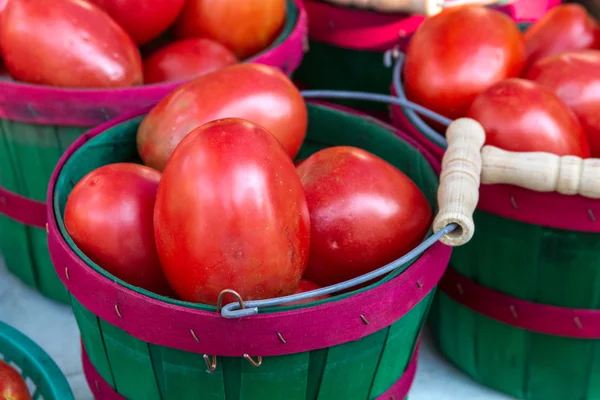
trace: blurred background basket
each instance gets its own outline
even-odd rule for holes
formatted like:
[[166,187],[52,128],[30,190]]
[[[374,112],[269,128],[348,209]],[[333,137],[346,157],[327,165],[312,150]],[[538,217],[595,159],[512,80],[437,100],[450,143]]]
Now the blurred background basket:
[[[62,217],[66,199],[74,184],[92,169],[112,162],[138,160],[134,137],[144,111],[133,117],[125,117],[103,126],[77,140],[60,160],[50,184],[49,235],[50,253],[57,272],[72,296],[72,304],[85,348],[84,361],[89,358],[88,377],[95,376],[100,388],[106,384],[113,392],[131,400],[174,399],[276,399],[299,400],[326,399],[367,400],[378,398],[401,398],[407,394],[399,390],[411,376],[411,361],[438,282],[448,262],[450,248],[438,242],[416,259],[366,287],[309,304],[261,309],[260,314],[238,319],[224,319],[213,307],[170,300],[131,286],[108,274],[92,262],[76,248],[64,229]],[[402,134],[374,119],[335,108],[308,103],[309,125],[307,139],[297,159],[302,159],[320,149],[335,145],[349,145],[363,148],[385,159],[406,173],[421,189],[433,207],[436,203],[438,163],[426,152],[421,152],[411,139],[398,137]],[[248,355],[254,357],[265,356],[258,369],[242,356]],[[206,362],[216,356],[216,370],[208,373]]]
[[53,360],[34,342],[23,334],[5,323],[0,322],[0,359],[8,363],[16,369],[21,374],[30,390],[33,400],[74,400],[74,398],[67,380]]
[[[50,176],[56,163],[67,147],[88,129],[124,113],[155,103],[182,82],[147,85],[122,89],[92,90],[63,89],[44,86],[37,86],[9,81],[0,81],[0,249],[8,269],[26,283],[51,299],[68,302],[67,293],[54,272],[48,253],[45,228],[46,222],[46,205],[44,201]],[[300,63],[306,34],[306,16],[300,1],[288,0],[288,15],[283,31],[275,42],[267,49],[246,61],[256,62],[278,67],[288,74],[292,73]]]

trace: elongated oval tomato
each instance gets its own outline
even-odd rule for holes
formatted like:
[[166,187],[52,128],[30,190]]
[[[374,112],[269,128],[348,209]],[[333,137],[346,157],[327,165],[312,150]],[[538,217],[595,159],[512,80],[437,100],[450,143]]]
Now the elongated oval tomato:
[[307,124],[307,109],[301,94],[287,77],[277,69],[259,64],[238,64],[209,73],[179,87],[154,107],[142,122],[138,130],[137,143],[139,153],[145,164],[159,170],[164,169],[168,159],[179,142],[192,130],[210,121],[231,117],[247,119],[264,127],[278,139],[290,157],[294,157],[299,150],[306,134]]
[[518,76],[524,64],[525,50],[522,36],[515,24],[509,17],[497,11],[477,6],[467,6],[448,10],[425,20],[415,33],[407,50],[404,71],[405,90],[409,99],[443,115],[452,119],[464,116],[471,103],[478,94],[493,84],[505,78]]
[[184,300],[214,305],[220,292],[225,289],[235,290],[246,300],[267,298],[293,294],[306,267],[309,248],[310,220],[302,186],[292,162],[275,138],[266,129],[246,120],[232,118],[219,120],[203,125],[188,135],[176,149],[166,167],[158,191],[154,219],[157,248],[167,279],[177,294]]
[[186,0],[88,0],[105,10],[132,38],[137,44],[141,45],[146,43],[157,37],[169,27],[173,24],[183,8]]
[[313,154],[297,168],[305,191],[311,219],[311,243],[309,264],[305,273],[305,278],[321,286],[327,286],[359,276],[383,266],[407,253],[424,239],[432,220],[432,209],[420,189],[403,173],[385,161],[366,151],[354,147],[340,146],[325,149]]
[[3,13],[0,28],[0,44],[3,58],[8,71],[14,79],[31,83],[64,87],[97,88],[130,86],[142,83],[142,67],[140,54],[134,43],[124,30],[115,23],[110,16],[97,7],[83,0],[54,0],[50,7],[46,0],[10,0]]
[[176,42],[166,46],[145,59],[144,64],[144,79],[146,84],[170,81],[176,81],[189,79],[209,73],[226,66],[237,63],[237,57],[229,50],[219,43],[209,39],[201,38],[194,38]]
[[580,51],[566,52],[540,60],[531,67],[526,77],[543,85],[551,90],[568,106],[575,112],[588,136],[592,157],[596,158],[600,157],[600,50],[581,50]]
[[527,68],[542,58],[558,54],[565,51],[585,49],[600,49],[600,27],[595,19],[587,13],[586,9],[582,5],[573,3],[558,6],[552,9],[526,31],[524,35],[527,53]]
[[32,400],[29,391],[25,382],[21,375],[10,365],[0,359],[0,399],[21,400]]
[[286,0],[188,0],[180,17],[175,26],[176,35],[180,38],[199,37],[206,37],[220,42],[236,53],[240,59],[244,59],[255,54],[264,49],[274,41],[281,30],[285,21],[286,11]]
[[168,295],[172,293],[162,272],[154,240],[153,215],[155,200],[161,173],[143,165],[127,163],[118,163],[101,167],[87,174],[75,187],[69,196],[65,210],[65,226],[70,236],[83,253],[102,268],[126,282],[158,294]]
[[513,78],[499,82],[478,96],[469,109],[468,116],[480,122],[486,132],[486,143],[506,150],[518,152],[549,152],[560,156],[567,155],[573,155],[585,158],[590,156],[589,144],[582,127],[574,113],[551,91],[536,83],[522,79]]

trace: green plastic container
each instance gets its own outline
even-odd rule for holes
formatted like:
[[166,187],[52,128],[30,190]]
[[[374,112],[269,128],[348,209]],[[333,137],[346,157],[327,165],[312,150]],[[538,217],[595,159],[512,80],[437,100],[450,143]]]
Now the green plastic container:
[[[224,319],[213,307],[170,300],[131,286],[110,275],[82,254],[65,232],[62,216],[66,200],[74,184],[90,171],[108,163],[139,160],[136,149],[135,134],[142,115],[101,130],[74,144],[58,164],[51,186],[54,215],[49,223],[50,252],[56,269],[72,296],[72,305],[89,360],[100,377],[117,393],[131,400],[185,399],[222,400],[279,400],[370,400],[386,394],[382,399],[403,398],[389,391],[406,371],[415,350],[437,283],[449,258],[450,249],[438,242],[417,259],[367,287],[307,305],[260,309],[260,314],[239,319]],[[309,124],[307,138],[298,158],[302,159],[320,149],[335,145],[351,145],[363,148],[384,158],[402,170],[418,184],[434,207],[436,203],[437,175],[430,163],[420,151],[393,133],[392,128],[373,119],[321,105],[309,104]],[[265,356],[257,369],[242,357],[245,351],[254,357]],[[209,358],[217,355],[217,369],[212,373],[208,372],[204,357]],[[387,323],[382,322],[397,312],[402,314]],[[380,313],[375,311],[381,303],[385,305]],[[395,296],[386,290],[396,287]]]
[[[150,85],[114,90],[74,90],[32,85],[0,80],[0,252],[4,257],[7,268],[24,282],[49,298],[68,303],[67,293],[55,273],[48,255],[45,227],[45,199],[49,180],[57,161],[69,145],[89,129],[117,116],[157,102],[182,82]],[[306,16],[301,4],[293,0],[288,0],[288,17],[283,31],[279,37],[269,48],[248,60],[279,67],[289,74],[298,66],[302,57],[306,30]]]
[[34,342],[23,334],[10,326],[0,322],[0,358],[14,367],[20,372],[29,388],[33,400],[74,400],[74,398],[67,380],[53,360]]

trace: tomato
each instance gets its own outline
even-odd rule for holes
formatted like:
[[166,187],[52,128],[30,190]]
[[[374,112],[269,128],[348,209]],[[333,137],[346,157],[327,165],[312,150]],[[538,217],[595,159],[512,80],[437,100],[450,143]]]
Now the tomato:
[[569,50],[590,49],[600,48],[600,28],[596,20],[590,16],[582,5],[573,3],[558,6],[552,9],[526,31],[524,35],[527,53],[527,63],[528,67],[534,64],[537,60]]
[[171,44],[159,50],[144,61],[144,72],[145,84],[169,81],[185,80],[209,73],[226,66],[237,63],[237,57],[232,52],[222,45],[209,39],[198,38],[179,41]]
[[142,84],[142,67],[140,54],[131,38],[102,10],[83,0],[55,0],[49,8],[47,0],[10,0],[3,13],[0,28],[0,45],[5,64],[9,72],[14,79],[31,83],[65,87],[87,87],[91,88],[120,87]]
[[31,400],[31,396],[24,380],[17,370],[7,363],[1,360],[0,361],[0,399],[17,400]]
[[[294,294],[298,294],[311,291],[316,290],[322,287],[312,282],[305,279],[301,279],[299,283],[298,287]],[[287,306],[305,304],[329,298],[331,296],[327,294],[320,296],[316,297],[298,301],[287,304],[285,305]]]
[[600,158],[600,50],[581,50],[572,52],[566,52],[540,60],[531,67],[526,77],[539,83],[553,91],[568,106],[575,112],[587,134],[591,150],[591,157]]
[[130,284],[159,294],[170,295],[171,291],[162,272],[154,240],[153,213],[156,195],[161,177],[160,173],[146,166],[129,163],[117,163],[104,166],[92,171],[77,183],[67,200],[64,217],[66,229],[75,243],[87,257],[110,273]]
[[131,37],[139,45],[147,43],[158,36],[174,23],[184,6],[186,0],[88,0],[105,10]]
[[443,115],[453,119],[464,116],[471,103],[478,94],[503,78],[519,76],[525,60],[525,49],[521,33],[509,17],[495,10],[477,6],[468,6],[449,9],[424,21],[414,34],[407,49],[404,70],[404,83],[407,97],[411,100]]
[[573,155],[585,158],[590,156],[589,145],[582,127],[574,113],[554,94],[549,90],[536,83],[522,79],[515,78],[505,80],[494,85],[476,98],[469,110],[468,116],[480,122],[486,132],[486,143],[506,150],[518,152],[547,152],[559,155]]
[[155,106],[140,125],[137,138],[138,151],[145,164],[159,170],[164,169],[168,159],[175,147],[189,132],[203,124],[217,119],[233,117],[247,119],[264,127],[278,139],[292,159],[299,150],[306,134],[307,124],[307,109],[300,92],[284,74],[277,69],[259,64],[237,64],[207,74],[179,87]]
[[267,47],[276,39],[284,24],[286,15],[286,0],[187,0],[184,10],[175,27],[176,34],[179,38],[202,37],[213,39],[225,45],[237,54],[241,60],[254,55]]
[[432,220],[432,209],[420,189],[403,173],[385,161],[366,151],[353,147],[339,146],[325,149],[311,155],[297,169],[305,191],[311,219],[311,244],[309,262],[304,277],[322,286],[328,286],[365,274],[399,258],[415,247],[424,239]]
[[191,132],[177,147],[168,163],[159,186],[154,215],[157,249],[167,278],[176,293],[184,300],[214,305],[220,292],[225,289],[236,290],[244,300],[270,298],[293,294],[306,267],[309,249],[310,220],[304,192],[292,161],[275,138],[264,128],[249,121],[235,118],[227,118],[208,123]]

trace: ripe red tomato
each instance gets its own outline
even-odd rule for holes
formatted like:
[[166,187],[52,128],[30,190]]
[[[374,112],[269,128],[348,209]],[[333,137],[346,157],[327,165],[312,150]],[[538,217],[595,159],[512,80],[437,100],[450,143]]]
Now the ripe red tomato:
[[521,33],[513,21],[507,16],[495,10],[477,6],[467,6],[449,9],[424,21],[415,33],[407,49],[404,71],[404,81],[407,97],[411,100],[443,115],[453,119],[464,116],[471,103],[478,94],[493,84],[505,78],[519,76],[525,60],[525,49]]
[[[302,293],[307,292],[321,288],[322,287],[312,282],[305,279],[301,279],[299,283],[298,287],[294,294],[298,294]],[[285,305],[287,306],[305,304],[329,298],[330,294],[316,297],[298,301],[287,304]]]
[[297,169],[305,190],[311,221],[311,244],[309,262],[304,278],[323,286],[327,286],[359,276],[378,268],[402,256],[421,242],[429,229],[432,217],[432,209],[420,189],[403,173],[383,160],[364,150],[352,147],[340,146],[325,149],[315,153],[303,162]]
[[554,94],[549,90],[536,83],[522,79],[514,78],[502,81],[494,85],[476,98],[469,110],[468,117],[475,119],[481,123],[486,132],[486,143],[506,150],[520,152],[547,152],[559,155],[573,155],[586,158],[590,155],[589,146],[586,136],[575,114]]
[[21,375],[12,366],[5,362],[0,360],[0,399],[17,400],[32,400],[29,391],[25,382]]
[[267,47],[276,39],[284,24],[286,15],[286,0],[188,0],[180,17],[175,26],[176,35],[180,38],[199,37],[206,37],[220,42],[236,53],[241,60],[254,55]]
[[64,220],[67,231],[75,243],[90,259],[110,273],[130,284],[163,295],[168,295],[172,293],[162,272],[154,240],[153,213],[156,195],[161,174],[157,171],[145,166],[131,163],[118,163],[104,166],[92,171],[79,181],[69,196],[66,204]]
[[0,43],[4,62],[9,72],[14,79],[31,83],[67,87],[83,87],[94,88],[131,86],[142,83],[142,67],[140,54],[131,38],[102,10],[83,0],[54,0],[50,8],[46,0],[10,0],[4,10],[0,27]]
[[600,28],[596,20],[590,16],[582,5],[573,3],[558,6],[552,9],[526,31],[524,35],[527,52],[527,67],[533,65],[537,60],[566,51],[584,49],[595,49],[600,48]]
[[194,38],[175,42],[159,50],[153,54],[144,61],[144,79],[146,84],[170,81],[186,80],[209,73],[226,66],[234,64],[238,61],[236,55],[219,43],[209,39],[199,38]]
[[154,107],[140,125],[137,138],[138,151],[145,164],[159,170],[163,170],[169,157],[179,142],[192,130],[206,123],[217,119],[233,117],[246,119],[264,127],[278,139],[292,159],[299,150],[306,134],[308,116],[306,106],[300,93],[287,76],[275,68],[259,64],[236,64],[202,76],[179,87]]
[[269,298],[293,294],[306,267],[309,249],[310,220],[304,192],[292,161],[274,137],[265,129],[249,121],[235,118],[227,118],[208,123],[191,132],[177,147],[168,163],[159,186],[154,217],[156,243],[165,274],[176,293],[184,300],[214,305],[220,292],[228,288],[237,291],[244,300]]
[[587,134],[591,151],[591,156],[595,158],[600,157],[600,50],[580,50],[572,52],[567,52],[542,59],[533,65],[528,72],[526,78],[537,82],[550,89],[568,106],[575,112]]
[[132,38],[139,45],[145,44],[158,36],[174,23],[184,6],[186,0],[88,0],[95,4],[107,12]]

